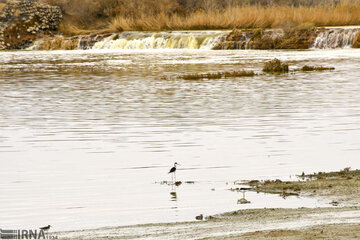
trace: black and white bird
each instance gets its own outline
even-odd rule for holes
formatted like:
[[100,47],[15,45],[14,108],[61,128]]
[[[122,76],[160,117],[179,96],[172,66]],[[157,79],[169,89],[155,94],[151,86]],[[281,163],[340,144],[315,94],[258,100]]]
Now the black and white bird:
[[168,174],[170,174],[171,172],[172,176],[172,181],[175,182],[176,182],[176,175],[177,165],[181,165],[176,162],[174,163],[174,167],[171,168]]
[[48,231],[51,227],[51,225],[46,226],[41,228],[40,229],[44,231]]

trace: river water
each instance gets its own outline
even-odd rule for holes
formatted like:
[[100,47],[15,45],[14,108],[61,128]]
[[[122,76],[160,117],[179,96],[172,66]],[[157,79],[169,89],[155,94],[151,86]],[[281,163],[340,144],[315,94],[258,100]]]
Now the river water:
[[[0,53],[0,161],[1,165],[0,184],[0,222],[3,229],[33,228],[50,224],[57,230],[69,230],[157,222],[193,220],[197,214],[213,214],[248,207],[282,207],[319,206],[319,201],[294,197],[286,200],[274,195],[248,194],[251,204],[238,206],[237,201],[243,194],[229,191],[234,181],[248,179],[286,178],[302,172],[337,170],[347,167],[360,168],[360,50],[352,49],[333,50],[281,51],[143,50],[32,51],[6,52]],[[293,73],[281,75],[261,75],[253,77],[190,81],[182,80],[176,77],[180,74],[246,69],[260,72],[264,62],[275,57],[288,62],[293,70],[306,64],[332,66],[337,69],[331,72]],[[159,182],[172,180],[167,173],[175,161],[180,163],[176,178],[184,183],[176,188]],[[191,185],[184,181],[195,181]]]

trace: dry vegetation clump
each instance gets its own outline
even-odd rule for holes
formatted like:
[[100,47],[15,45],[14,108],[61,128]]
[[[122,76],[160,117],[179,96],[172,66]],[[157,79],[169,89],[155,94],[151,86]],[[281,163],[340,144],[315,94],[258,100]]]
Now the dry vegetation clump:
[[306,65],[302,67],[301,70],[305,72],[310,71],[328,71],[335,70],[335,68],[334,67],[330,67],[316,66],[310,66]]
[[264,68],[263,66],[263,71],[267,73],[285,73],[289,72],[289,65],[283,63],[278,59],[274,59],[265,63]]
[[188,80],[210,79],[216,79],[236,77],[248,77],[255,76],[255,73],[252,71],[248,71],[242,70],[240,71],[222,72],[208,73],[196,74],[192,74],[184,75],[180,76],[181,79]]
[[334,178],[349,178],[349,179],[353,178],[360,177],[360,170],[351,170],[350,166],[342,170],[333,172],[320,172],[311,174],[307,174],[303,173],[302,174],[298,176],[302,178],[313,179]]
[[288,26],[316,26],[353,25],[360,24],[360,0],[340,0],[336,1],[320,0],[282,0],[278,1],[268,0],[204,0],[200,1],[190,0],[144,0],[140,1],[128,0],[84,0],[80,1],[66,0],[39,0],[62,7],[64,15],[63,26],[61,30],[69,34],[76,34],[81,30],[90,30],[115,31],[130,30],[149,31],[172,30],[188,30],[250,28],[274,28]]

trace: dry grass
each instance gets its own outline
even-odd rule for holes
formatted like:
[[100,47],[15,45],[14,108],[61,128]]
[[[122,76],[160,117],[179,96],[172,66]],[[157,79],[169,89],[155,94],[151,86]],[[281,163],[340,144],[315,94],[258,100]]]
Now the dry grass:
[[78,35],[87,34],[91,33],[91,30],[87,30],[81,29],[75,25],[68,23],[64,23],[64,22],[60,24],[59,28],[59,32],[60,32],[65,35]]
[[84,30],[106,29],[106,31],[121,31],[125,30],[150,31],[173,30],[189,30],[251,28],[291,28],[302,25],[323,26],[360,25],[360,0],[343,0],[335,6],[333,1],[311,1],[311,5],[308,1],[270,1],[248,1],[218,0],[197,1],[183,0],[144,0],[140,1],[126,0],[84,0],[80,1],[64,0],[39,0],[50,4],[60,6],[64,13],[64,23],[60,31],[69,34],[78,34]]
[[0,11],[5,7],[6,3],[0,3]]
[[79,35],[94,34],[103,34],[107,33],[112,32],[112,30],[108,28],[98,29],[83,29],[73,24],[66,21],[65,21],[59,25],[59,27],[58,31],[63,34],[67,36]]
[[165,30],[177,30],[186,29],[190,30],[213,29],[251,28],[270,28],[281,27],[285,28],[305,24],[303,23],[311,24],[315,26],[329,26],[352,25],[356,25],[360,24],[360,4],[355,4],[346,3],[336,6],[295,7],[281,6],[268,7],[260,6],[242,6],[227,8],[221,11],[213,10],[207,12],[201,11],[193,13],[186,17],[175,14],[172,15],[160,14],[150,16],[143,14],[133,18],[118,16],[113,19],[109,27],[113,30],[146,30],[150,31]]

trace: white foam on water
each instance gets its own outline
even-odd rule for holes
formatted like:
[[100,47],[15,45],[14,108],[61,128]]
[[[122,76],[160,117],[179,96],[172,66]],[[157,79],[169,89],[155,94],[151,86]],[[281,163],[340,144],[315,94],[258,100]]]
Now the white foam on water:
[[137,32],[131,33],[127,32],[119,34],[114,34],[106,38],[99,42],[95,43],[92,49],[212,49],[218,40],[219,41],[223,34],[228,32],[220,31],[205,31],[199,32],[196,31],[192,32],[175,32],[145,33]]
[[325,49],[344,48],[351,48],[354,42],[355,38],[359,31],[359,29],[329,29],[329,30],[319,33],[313,44],[313,48],[318,49]]

